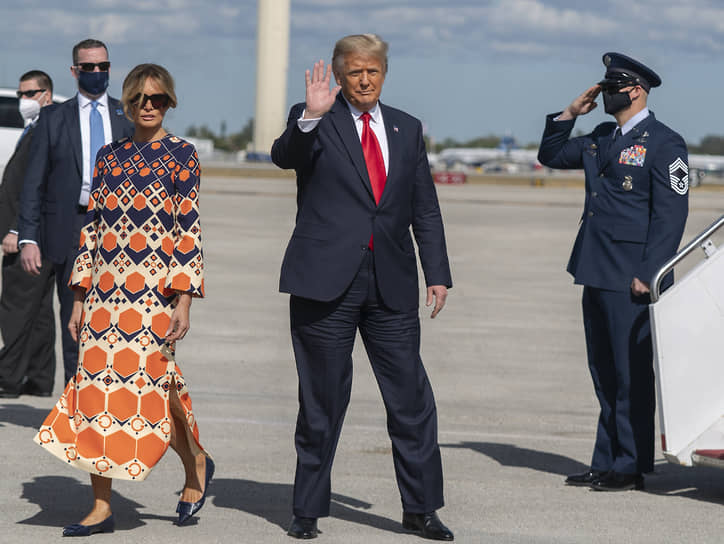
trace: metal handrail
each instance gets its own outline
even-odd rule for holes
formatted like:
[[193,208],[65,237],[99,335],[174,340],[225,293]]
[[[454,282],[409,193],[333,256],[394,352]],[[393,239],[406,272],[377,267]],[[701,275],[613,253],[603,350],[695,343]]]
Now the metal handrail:
[[652,287],[650,292],[651,302],[654,303],[660,298],[660,284],[664,276],[669,273],[672,269],[694,250],[699,247],[715,232],[724,225],[724,215],[723,215],[701,233],[661,267],[652,280]]

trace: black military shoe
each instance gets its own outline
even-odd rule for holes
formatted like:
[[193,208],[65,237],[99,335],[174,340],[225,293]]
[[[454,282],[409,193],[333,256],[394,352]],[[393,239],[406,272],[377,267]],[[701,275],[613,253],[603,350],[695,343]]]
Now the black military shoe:
[[299,539],[312,539],[317,537],[319,532],[317,525],[317,518],[307,518],[294,516],[292,520],[291,524],[287,533],[291,537]]
[[590,486],[594,481],[598,480],[603,477],[607,473],[603,472],[590,470],[583,473],[573,474],[566,477],[565,483],[566,485],[579,486]]
[[420,514],[403,512],[402,524],[405,529],[419,533],[421,537],[433,540],[450,541],[454,541],[454,535],[441,521],[435,511],[428,513]]

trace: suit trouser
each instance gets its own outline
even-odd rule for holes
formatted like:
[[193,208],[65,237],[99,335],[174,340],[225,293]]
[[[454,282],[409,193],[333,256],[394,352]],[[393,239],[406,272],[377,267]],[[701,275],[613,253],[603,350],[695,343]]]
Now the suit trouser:
[[52,393],[55,374],[55,324],[53,310],[53,299],[54,269],[52,263],[43,259],[40,276],[29,275],[22,269],[19,253],[5,255],[2,260],[2,293],[0,297],[0,324],[4,345],[0,353],[0,382],[4,388],[20,392],[26,386],[40,392]]
[[394,312],[384,306],[379,297],[375,277],[372,252],[368,252],[350,287],[339,299],[329,302],[315,301],[292,296],[290,300],[291,330],[299,380],[299,409],[295,438],[297,457],[293,509],[296,516],[317,518],[329,515],[331,492],[331,468],[345,413],[349,402],[352,382],[352,352],[357,328],[360,332],[382,396],[387,414],[387,429],[392,443],[393,461],[404,510],[415,513],[429,512],[444,506],[441,458],[437,438],[437,416],[433,393],[419,354],[420,330],[418,311]]
[[592,470],[605,472],[611,470],[626,474],[645,473],[653,471],[654,446],[654,421],[655,401],[653,359],[648,308],[649,296],[635,297],[629,292],[620,292],[584,287],[582,302],[589,366],[600,408],[596,439],[591,465]]
[[62,336],[62,346],[64,370],[64,378],[66,385],[77,371],[78,355],[78,345],[73,339],[68,329],[68,325],[72,312],[74,297],[74,291],[68,287],[79,245],[80,232],[85,220],[85,213],[77,213],[74,217],[73,231],[71,239],[72,243],[68,249],[66,261],[54,264],[60,310],[60,325]]

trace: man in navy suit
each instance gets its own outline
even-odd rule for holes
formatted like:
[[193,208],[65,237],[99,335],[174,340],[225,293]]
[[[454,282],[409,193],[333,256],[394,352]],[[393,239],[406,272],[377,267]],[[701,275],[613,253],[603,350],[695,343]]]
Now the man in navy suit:
[[[605,78],[576,99],[562,112],[548,116],[539,152],[540,163],[553,168],[585,169],[586,193],[583,215],[568,267],[577,284],[583,285],[583,314],[589,365],[600,409],[596,440],[590,470],[568,476],[566,484],[590,486],[599,491],[616,491],[643,488],[643,474],[653,471],[654,443],[654,377],[648,306],[651,280],[664,263],[675,254],[682,236],[688,212],[688,160],[686,144],[681,136],[656,119],[646,106],[649,90],[662,84],[659,76],[652,70],[634,59],[618,53],[605,53],[603,59],[606,69]],[[600,124],[589,135],[569,139],[576,117],[594,110],[599,92],[603,95],[604,109],[617,120]],[[664,286],[670,285],[674,277],[665,278]]]
[[30,276],[23,271],[19,257],[17,223],[18,207],[27,166],[30,144],[41,108],[53,103],[53,83],[49,75],[39,70],[31,70],[21,76],[18,89],[19,111],[25,123],[25,127],[14,152],[6,165],[0,187],[0,236],[2,240],[2,292],[0,296],[0,329],[4,344],[0,352],[0,398],[15,398],[22,394],[51,396],[55,374],[55,325],[52,306],[53,288],[52,264],[43,259],[40,276]]
[[133,127],[124,115],[120,102],[106,95],[110,65],[106,46],[98,40],[87,39],[73,47],[71,73],[78,82],[78,95],[62,104],[49,106],[42,111],[31,143],[30,158],[21,199],[18,225],[22,267],[28,274],[39,275],[43,256],[53,263],[60,307],[65,383],[76,372],[78,348],[67,329],[72,309],[74,295],[67,285],[78,248],[80,231],[86,214],[96,154],[101,146],[117,139],[132,135]]
[[[314,538],[317,534],[317,518],[329,515],[332,462],[350,396],[352,376],[352,350],[356,333],[359,329],[384,400],[398,486],[401,494],[404,527],[430,539],[453,540],[453,534],[442,524],[435,511],[443,506],[443,477],[437,435],[437,416],[432,390],[420,358],[419,290],[416,255],[409,229],[412,225],[427,286],[427,306],[435,302],[432,318],[443,308],[451,280],[442,219],[427,159],[420,121],[407,114],[378,102],[387,70],[387,44],[374,34],[343,37],[335,46],[332,64],[325,73],[323,60],[306,73],[306,102],[292,107],[285,132],[274,142],[271,153],[275,165],[297,170],[297,221],[282,264],[280,290],[290,294],[291,331],[299,380],[299,409],[295,439],[297,458],[292,521],[288,534],[296,538]],[[330,90],[330,67],[339,86]]]

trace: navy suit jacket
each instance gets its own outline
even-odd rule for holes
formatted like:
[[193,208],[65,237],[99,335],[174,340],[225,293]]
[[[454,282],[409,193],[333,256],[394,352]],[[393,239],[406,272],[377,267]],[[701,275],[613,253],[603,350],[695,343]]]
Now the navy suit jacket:
[[[42,108],[32,139],[20,206],[18,224],[19,240],[33,240],[39,243],[42,254],[56,264],[64,262],[73,248],[77,248],[78,240],[73,239],[73,226],[77,214],[82,182],[83,157],[78,102],[76,96],[61,104],[50,105]],[[108,96],[108,104],[113,140],[133,135],[133,126],[124,115],[120,102]]]
[[297,206],[296,225],[286,250],[281,269],[280,291],[315,300],[330,301],[340,296],[351,283],[368,248],[369,236],[374,235],[374,262],[379,291],[385,305],[396,312],[418,308],[419,292],[416,255],[410,232],[411,225],[416,240],[426,284],[452,286],[442,220],[435,188],[431,175],[419,120],[399,110],[380,104],[389,147],[389,161],[387,181],[378,206],[375,202],[354,120],[340,92],[333,106],[312,132],[304,134],[296,124],[305,107],[303,103],[291,107],[286,131],[274,142],[271,152],[273,162],[281,168],[297,170]]
[[[652,112],[625,135],[612,139],[616,123],[601,123],[588,135],[569,139],[575,121],[553,121],[558,114],[548,116],[538,155],[540,163],[553,168],[581,169],[585,171],[586,194],[583,215],[567,269],[575,277],[575,283],[615,291],[629,291],[634,276],[649,284],[660,267],[676,253],[683,233],[688,212],[688,158],[686,145],[681,136],[659,121]],[[674,280],[669,274],[661,286],[666,287]]]

